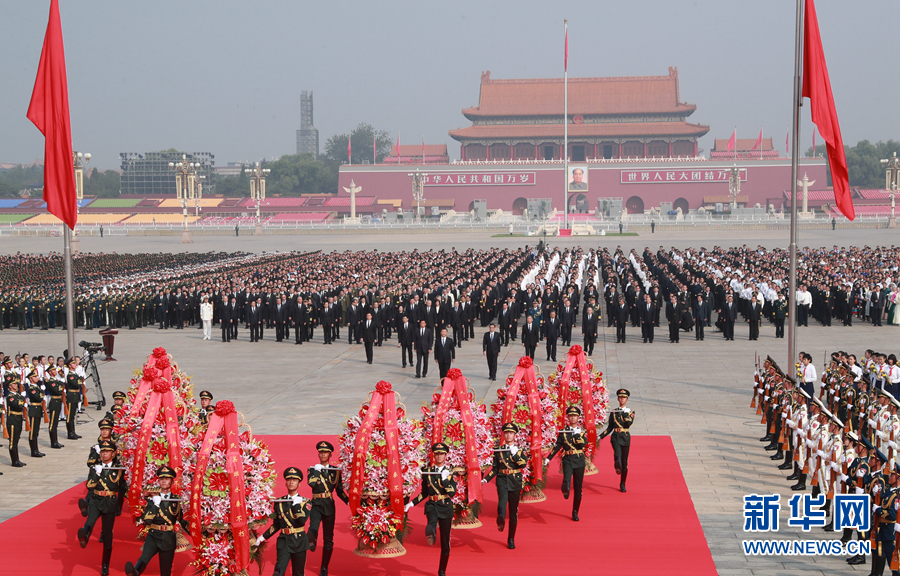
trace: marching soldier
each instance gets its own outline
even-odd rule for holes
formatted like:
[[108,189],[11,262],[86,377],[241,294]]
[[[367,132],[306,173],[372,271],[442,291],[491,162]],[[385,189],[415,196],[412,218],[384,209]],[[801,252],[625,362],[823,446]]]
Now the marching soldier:
[[28,417],[30,426],[29,437],[29,445],[31,452],[31,457],[36,458],[44,457],[46,455],[38,450],[38,438],[41,421],[44,415],[44,386],[40,384],[40,379],[38,371],[32,368],[28,374],[25,383],[24,394],[28,402]]
[[68,372],[65,383],[67,411],[66,418],[67,438],[71,440],[76,440],[82,438],[75,433],[75,422],[79,404],[81,400],[83,379],[77,374],[75,370],[77,363],[74,356],[65,361]]
[[46,370],[47,374],[47,378],[45,382],[45,392],[49,399],[47,410],[49,415],[49,435],[52,449],[60,449],[65,446],[58,442],[58,425],[63,408],[63,404],[65,388],[64,382],[59,379],[57,373],[57,369],[55,365],[49,365]]
[[19,380],[10,381],[8,394],[6,399],[7,409],[7,415],[6,422],[9,439],[9,453],[12,467],[23,467],[27,464],[20,462],[18,451],[18,444],[21,434],[23,425],[25,402],[25,398],[20,394],[21,386]]
[[628,469],[628,460],[630,449],[630,428],[634,422],[635,412],[626,406],[631,393],[626,389],[622,388],[617,391],[617,396],[619,407],[611,412],[607,429],[600,436],[600,440],[611,434],[611,442],[614,452],[614,462],[616,473],[621,475],[620,484],[620,492],[626,492],[626,484]]
[[503,532],[505,525],[507,503],[509,507],[509,518],[508,549],[515,549],[515,536],[517,525],[517,514],[521,491],[523,487],[522,469],[528,464],[523,451],[514,444],[518,427],[512,423],[507,423],[502,426],[503,442],[494,452],[492,469],[482,481],[484,485],[496,476],[496,483],[498,494],[498,515],[497,524],[498,530]]
[[126,490],[126,482],[124,470],[115,465],[116,444],[108,439],[100,443],[100,463],[93,466],[89,475],[87,484],[90,491],[88,498],[89,503],[87,520],[83,527],[79,529],[77,535],[80,546],[85,549],[97,519],[102,519],[101,538],[103,545],[103,552],[101,568],[101,576],[108,576],[113,540],[112,533],[116,515],[121,514],[121,500]]
[[182,501],[179,496],[171,494],[170,490],[177,472],[168,466],[163,466],[158,469],[159,494],[148,498],[141,519],[148,530],[143,546],[142,554],[136,564],[126,562],[125,573],[129,576],[139,576],[146,568],[150,560],[159,554],[160,576],[171,576],[176,546],[176,532],[179,526],[184,530],[188,530],[188,524],[182,513]]
[[333,551],[334,543],[334,530],[336,515],[336,509],[333,494],[336,490],[338,496],[346,505],[350,501],[343,488],[342,475],[336,464],[329,463],[334,448],[332,444],[326,441],[320,441],[316,446],[319,462],[308,470],[307,482],[312,491],[309,531],[309,551],[315,551],[317,546],[317,536],[320,523],[323,527],[323,551],[320,576],[327,576],[328,568]]
[[292,576],[302,576],[304,571],[306,552],[309,546],[304,526],[309,512],[312,508],[310,502],[299,495],[298,490],[303,477],[302,472],[297,467],[288,467],[283,474],[288,494],[280,498],[275,502],[272,516],[273,523],[256,541],[257,546],[261,545],[265,540],[272,538],[276,532],[281,531],[276,544],[277,552],[277,558],[274,576],[284,576],[289,560],[292,565]]
[[558,433],[556,445],[545,460],[545,466],[553,459],[558,452],[562,451],[563,455],[561,461],[563,472],[562,492],[565,499],[569,498],[571,485],[574,489],[574,496],[572,514],[573,521],[579,521],[578,513],[582,497],[582,490],[583,480],[586,463],[584,453],[586,442],[584,433],[578,422],[582,411],[576,406],[570,406],[566,411],[568,422],[567,426]]
[[213,396],[209,391],[204,390],[200,392],[201,407],[198,414],[201,422],[204,426],[208,425],[208,419],[211,414],[214,413],[215,407],[211,403]]
[[[104,442],[112,442],[115,444],[116,440],[112,433],[114,422],[108,418],[104,418],[99,421],[98,426],[100,430],[96,445],[91,448],[86,463],[89,470],[101,462],[101,449]],[[86,497],[78,500],[78,505],[83,517],[86,517],[88,513],[88,506],[92,489],[88,481]]]
[[449,467],[445,463],[449,448],[444,442],[438,442],[431,447],[434,460],[434,466],[427,466],[422,469],[423,475],[422,486],[420,494],[405,505],[405,512],[426,499],[425,512],[427,523],[425,530],[427,542],[431,547],[435,543],[437,529],[440,531],[441,554],[438,572],[438,576],[444,576],[449,559],[450,551],[450,535],[454,513],[454,506],[452,500],[456,493],[456,482]]

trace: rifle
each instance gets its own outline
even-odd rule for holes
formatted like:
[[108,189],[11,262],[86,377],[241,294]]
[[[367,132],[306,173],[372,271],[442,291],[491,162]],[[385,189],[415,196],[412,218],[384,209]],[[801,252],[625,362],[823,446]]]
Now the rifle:
[[[879,515],[873,514],[874,518],[873,519],[871,536],[873,550],[877,550],[877,537],[879,526]],[[878,491],[880,492],[874,497],[876,506],[881,506],[881,501],[882,491]]]
[[754,354],[754,364],[756,368],[754,376],[753,396],[751,402],[750,407],[755,408],[758,394],[759,374],[758,358],[756,352]]
[[[814,469],[810,483],[811,486],[818,486],[819,484],[818,474],[821,468],[821,463],[823,459],[817,455],[817,459],[815,469]],[[821,432],[819,437],[817,447],[816,446],[817,452],[821,451],[822,445],[822,440],[821,435],[825,431]]]
[[[826,480],[828,484],[828,489],[826,493],[826,500],[833,500],[834,496],[834,487],[833,468],[831,472],[825,471],[825,473],[832,477],[830,481]],[[834,449],[830,450],[832,457],[834,454]],[[831,441],[834,442],[835,440]]]
[[86,409],[88,405],[88,402],[86,396],[86,389],[84,384],[84,380],[79,378],[79,380],[81,380],[80,384],[82,399],[82,409]]
[[46,400],[42,399],[43,423],[49,423],[49,416],[47,410],[46,404]]
[[2,426],[2,434],[4,439],[9,439],[9,432],[6,425],[6,409],[2,409],[0,412],[0,426]]
[[[847,476],[848,469],[847,462],[847,457],[845,453],[842,459],[842,464],[841,471],[842,477]],[[840,494],[847,494],[847,488],[846,484],[842,478],[840,486]]]
[[791,432],[789,426],[786,434],[785,432],[785,428],[789,420],[792,420],[792,405],[788,405],[785,409],[786,414],[784,417],[784,421],[782,425],[782,450],[789,450],[789,444],[790,436]]

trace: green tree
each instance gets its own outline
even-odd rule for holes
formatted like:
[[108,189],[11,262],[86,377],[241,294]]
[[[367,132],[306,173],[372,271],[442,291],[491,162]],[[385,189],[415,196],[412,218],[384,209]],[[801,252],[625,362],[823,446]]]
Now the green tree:
[[120,193],[121,176],[116,170],[108,170],[102,172],[94,167],[84,179],[84,192],[85,196],[104,198],[118,197]]
[[383,130],[375,130],[370,124],[361,123],[348,134],[335,135],[328,139],[325,144],[324,156],[327,162],[339,164],[347,162],[347,145],[349,137],[351,144],[351,154],[352,164],[358,164],[373,163],[373,139],[376,143],[376,163],[382,162],[385,156],[389,155],[391,150],[391,140],[389,134]]
[[266,181],[267,195],[298,196],[302,194],[335,194],[337,189],[338,171],[338,165],[313,158],[309,153],[298,155],[286,155],[273,162],[266,163],[263,167],[272,169]]
[[216,193],[221,194],[226,197],[244,197],[249,196],[250,192],[249,176],[244,172],[245,166],[241,164],[241,170],[238,176],[221,176],[217,175],[215,178],[216,184]]
[[[880,163],[881,159],[889,158],[896,152],[900,155],[900,142],[892,140],[873,144],[866,140],[862,140],[852,147],[845,146],[845,155],[848,167],[850,186],[860,188],[883,189],[885,185],[885,172]],[[820,157],[827,157],[826,145],[817,145],[815,151],[810,147],[806,153],[807,157],[812,157],[814,153]],[[832,185],[830,166],[827,171],[828,177],[828,186]]]

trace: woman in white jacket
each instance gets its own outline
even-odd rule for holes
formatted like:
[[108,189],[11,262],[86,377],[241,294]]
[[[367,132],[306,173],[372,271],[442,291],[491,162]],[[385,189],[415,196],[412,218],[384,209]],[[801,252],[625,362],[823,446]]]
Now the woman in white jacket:
[[212,327],[213,309],[212,305],[209,301],[208,295],[204,297],[200,307],[200,316],[203,326],[203,340],[210,340]]

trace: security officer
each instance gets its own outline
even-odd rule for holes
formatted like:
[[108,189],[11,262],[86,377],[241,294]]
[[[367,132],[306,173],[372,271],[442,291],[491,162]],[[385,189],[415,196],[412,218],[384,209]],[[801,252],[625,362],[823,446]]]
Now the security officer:
[[27,375],[24,388],[24,394],[29,404],[27,410],[30,427],[29,436],[29,445],[31,452],[31,457],[38,458],[46,456],[38,450],[38,437],[41,423],[44,412],[43,402],[44,400],[44,387],[40,382],[40,376],[36,369],[32,368]]
[[271,538],[277,532],[281,531],[276,544],[277,552],[277,560],[273,576],[283,576],[290,560],[293,576],[302,576],[304,571],[306,555],[309,545],[304,526],[309,512],[312,508],[312,504],[297,493],[303,477],[302,472],[297,467],[288,467],[283,474],[288,494],[276,500],[272,516],[273,523],[256,541],[257,546],[261,545],[264,541]]
[[599,438],[601,440],[612,433],[611,443],[614,451],[614,462],[616,473],[621,475],[620,484],[620,492],[626,492],[626,484],[628,468],[628,459],[630,448],[630,428],[634,422],[635,412],[626,406],[630,393],[627,389],[622,388],[617,391],[617,397],[620,407],[610,412],[607,430],[602,433]]
[[58,442],[58,425],[63,408],[64,392],[64,382],[59,379],[57,373],[57,369],[55,365],[49,365],[46,371],[45,392],[49,399],[47,409],[49,416],[49,435],[51,443],[51,448],[56,449],[65,447]]
[[101,568],[101,576],[109,576],[109,565],[112,550],[114,518],[121,513],[121,499],[126,490],[126,482],[124,470],[115,463],[116,444],[109,440],[104,440],[100,445],[100,458],[101,462],[93,466],[89,475],[87,485],[91,491],[89,497],[89,510],[86,523],[79,529],[77,535],[80,546],[85,549],[94,526],[99,517],[102,521],[101,538],[103,545],[103,554]]
[[528,464],[523,452],[514,443],[518,427],[512,423],[506,423],[502,427],[504,441],[494,452],[492,469],[482,481],[484,485],[496,476],[497,480],[496,484],[498,493],[498,513],[497,526],[499,531],[504,531],[507,502],[509,506],[509,518],[508,549],[516,549],[514,540],[517,526],[517,514],[521,491],[523,487],[522,469]]
[[12,467],[23,467],[27,465],[19,460],[18,449],[18,443],[22,432],[25,403],[25,398],[20,394],[21,386],[19,380],[12,380],[9,385],[8,394],[6,399],[7,409],[7,413],[6,424],[9,437],[9,453]]
[[65,363],[68,369],[65,386],[66,392],[67,415],[66,416],[67,438],[71,440],[76,440],[82,438],[75,433],[75,423],[78,406],[81,400],[83,379],[75,372],[76,362],[75,357],[71,357]]
[[136,564],[126,562],[125,573],[129,576],[140,575],[146,568],[150,560],[159,554],[160,576],[171,576],[176,546],[176,525],[180,525],[184,530],[188,530],[188,522],[183,518],[181,498],[169,492],[177,472],[168,466],[161,466],[157,472],[159,491],[157,495],[148,498],[141,517],[144,524],[148,529],[143,546],[142,554]]
[[315,551],[317,544],[317,536],[320,523],[323,527],[323,552],[320,576],[326,576],[334,545],[334,530],[336,515],[336,509],[333,494],[336,490],[337,495],[346,505],[350,501],[343,488],[342,475],[337,465],[329,463],[334,449],[332,444],[326,441],[319,441],[316,446],[319,462],[308,470],[307,481],[312,491],[312,506],[310,514],[309,535],[309,551]]
[[456,492],[456,481],[449,466],[445,465],[446,458],[450,448],[444,442],[438,442],[431,447],[435,466],[427,466],[422,468],[423,480],[420,494],[404,506],[406,512],[423,500],[428,500],[425,506],[425,514],[427,521],[425,533],[428,544],[432,546],[436,539],[436,530],[440,529],[441,554],[438,575],[445,576],[445,571],[449,560],[450,550],[450,534],[455,511],[452,499]]
[[582,497],[582,490],[583,480],[586,463],[584,453],[586,442],[584,431],[579,425],[578,421],[581,416],[581,411],[578,407],[573,405],[566,410],[568,425],[558,433],[556,445],[545,460],[545,466],[553,459],[558,452],[563,451],[562,462],[563,475],[562,490],[564,498],[568,500],[570,493],[570,486],[574,487],[575,493],[573,503],[572,517],[573,521],[579,521],[578,513]]
[[198,415],[200,420],[203,425],[208,425],[208,419],[211,414],[214,413],[215,407],[211,403],[213,396],[209,391],[205,390],[200,392],[201,407]]

